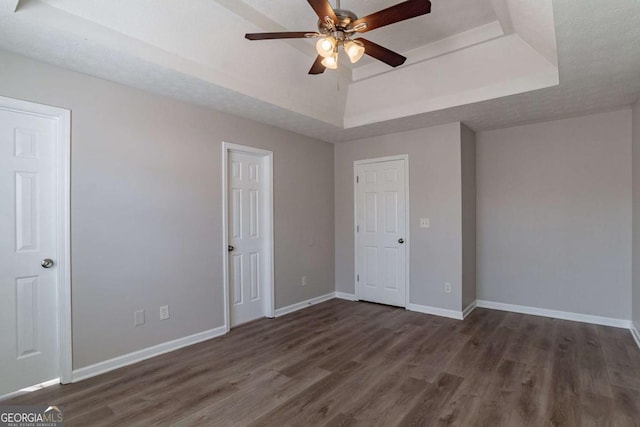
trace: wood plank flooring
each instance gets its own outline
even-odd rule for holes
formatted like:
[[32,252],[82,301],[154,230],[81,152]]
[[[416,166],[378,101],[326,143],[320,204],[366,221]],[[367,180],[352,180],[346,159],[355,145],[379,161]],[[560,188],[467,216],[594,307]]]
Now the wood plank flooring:
[[249,425],[256,426],[411,426],[415,425],[506,426],[640,426],[640,352],[627,330],[477,308],[465,321],[457,321],[380,305],[333,300],[277,319],[263,319],[236,328],[227,335],[77,383],[46,388],[1,404],[60,404],[65,406],[65,426],[150,425],[211,426]]

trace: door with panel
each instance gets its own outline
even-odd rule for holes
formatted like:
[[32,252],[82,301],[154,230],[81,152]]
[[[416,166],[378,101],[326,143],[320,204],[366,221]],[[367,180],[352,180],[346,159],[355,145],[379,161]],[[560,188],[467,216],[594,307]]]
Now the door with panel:
[[229,259],[230,317],[231,327],[265,316],[268,312],[266,307],[268,296],[264,295],[264,274],[267,270],[268,249],[265,234],[267,227],[265,213],[265,196],[266,182],[264,170],[264,157],[237,151],[230,151],[228,157],[228,227]]
[[56,177],[56,126],[53,119],[0,108],[0,341],[0,395],[59,378],[57,314],[57,266],[56,203],[58,199]]
[[406,227],[407,201],[406,176],[406,159],[356,164],[356,176],[356,283],[358,299],[368,301],[402,307],[406,307],[407,270],[406,259],[407,238]]

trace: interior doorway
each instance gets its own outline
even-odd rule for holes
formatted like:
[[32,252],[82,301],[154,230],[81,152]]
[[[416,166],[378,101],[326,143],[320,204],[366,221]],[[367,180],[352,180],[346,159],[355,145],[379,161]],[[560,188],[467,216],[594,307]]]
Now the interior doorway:
[[72,359],[71,346],[70,238],[69,190],[70,148],[70,111],[0,96],[0,195],[4,201],[0,205],[0,234],[7,237],[0,241],[0,332],[4,342],[0,348],[0,396],[8,397],[25,388],[44,383],[71,382]]
[[223,143],[223,208],[224,274],[226,307],[225,312],[227,329],[263,317],[274,317],[273,194],[273,152],[227,143]]
[[409,212],[408,155],[358,161],[354,162],[355,188],[354,194],[355,240],[355,281],[356,299],[403,307],[408,305],[409,249]]

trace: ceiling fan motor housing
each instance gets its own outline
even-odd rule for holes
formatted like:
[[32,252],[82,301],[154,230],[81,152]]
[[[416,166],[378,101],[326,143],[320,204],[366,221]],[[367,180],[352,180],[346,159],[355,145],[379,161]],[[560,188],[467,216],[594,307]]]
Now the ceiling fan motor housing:
[[337,30],[342,31],[350,29],[352,22],[358,19],[356,14],[351,11],[347,10],[339,9],[334,9],[335,14],[339,22],[334,23],[335,29],[322,19],[318,20],[318,26],[320,33],[325,34],[329,34]]

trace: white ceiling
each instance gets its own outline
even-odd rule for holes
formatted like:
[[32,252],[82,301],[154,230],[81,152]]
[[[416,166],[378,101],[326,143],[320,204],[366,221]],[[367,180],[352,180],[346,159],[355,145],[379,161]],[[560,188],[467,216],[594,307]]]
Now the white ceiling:
[[[332,142],[338,142],[461,120],[476,130],[488,129],[589,113],[629,105],[640,95],[640,2],[633,0],[555,0],[523,0],[433,0],[432,14],[367,33],[366,37],[409,56],[407,64],[391,72],[385,64],[363,62],[359,67],[310,77],[306,74],[315,56],[311,40],[248,42],[242,38],[245,32],[313,29],[316,17],[305,1],[215,0],[135,0],[21,0],[17,13],[0,12],[0,48],[96,76],[267,123]],[[341,6],[362,16],[397,2],[380,0],[343,0]],[[0,11],[10,10],[17,0],[0,0]]]

